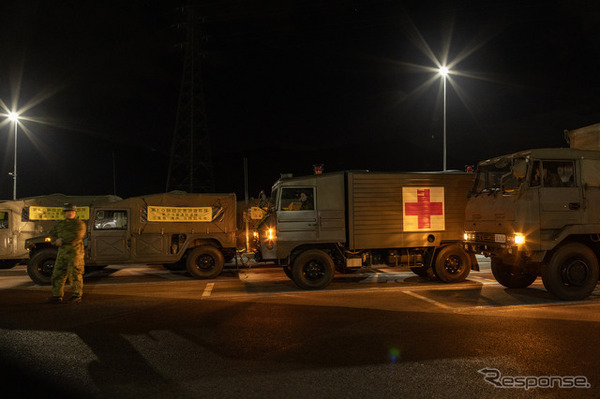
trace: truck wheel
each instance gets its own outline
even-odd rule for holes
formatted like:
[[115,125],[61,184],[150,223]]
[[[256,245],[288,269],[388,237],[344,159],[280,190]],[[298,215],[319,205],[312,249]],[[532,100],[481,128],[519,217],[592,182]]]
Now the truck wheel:
[[537,273],[525,272],[517,270],[512,265],[505,265],[500,258],[491,257],[491,267],[492,273],[497,282],[508,288],[525,288],[531,285],[537,278]]
[[428,280],[436,280],[436,277],[431,267],[423,266],[419,266],[421,267],[412,267],[410,268],[413,273],[420,277],[424,278]]
[[40,285],[49,285],[51,281],[51,277],[53,272],[58,250],[54,248],[46,248],[38,251],[32,256],[27,265],[27,272],[32,281]]
[[0,260],[0,269],[8,269],[12,268],[18,264],[20,260],[16,260],[10,259],[12,260]]
[[215,247],[209,245],[205,245],[194,248],[187,256],[186,265],[187,270],[193,277],[203,279],[210,279],[215,278],[221,274],[224,266],[224,258],[222,253]]
[[469,255],[458,245],[449,245],[442,248],[437,254],[434,263],[433,270],[438,279],[447,283],[454,283],[464,281],[469,274],[471,265]]
[[330,284],[333,279],[334,273],[334,263],[332,259],[328,254],[321,250],[314,249],[305,251],[298,256],[293,263],[292,272],[293,280],[297,286],[303,289],[321,289]]
[[289,266],[284,266],[283,269],[284,272],[289,279],[293,280],[292,268]]
[[552,256],[549,262],[542,267],[542,279],[545,289],[555,296],[563,300],[580,300],[589,296],[595,288],[598,282],[599,276],[599,267],[598,260],[593,251],[585,245],[577,243],[570,243],[558,248]]

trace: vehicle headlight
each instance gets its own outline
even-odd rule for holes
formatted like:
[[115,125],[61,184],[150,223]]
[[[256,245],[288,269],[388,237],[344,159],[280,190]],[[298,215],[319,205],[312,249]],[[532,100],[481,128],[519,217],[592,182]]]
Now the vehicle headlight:
[[515,233],[514,240],[515,244],[516,244],[520,245],[525,243],[525,236],[521,234],[517,233],[516,235]]

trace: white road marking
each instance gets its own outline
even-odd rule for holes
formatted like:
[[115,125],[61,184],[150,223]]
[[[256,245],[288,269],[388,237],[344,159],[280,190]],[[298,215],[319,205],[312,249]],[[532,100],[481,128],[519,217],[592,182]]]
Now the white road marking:
[[403,292],[414,297],[422,300],[432,304],[446,310],[452,309],[452,308],[444,304],[427,297],[423,296],[411,291],[405,291]]
[[202,297],[207,297],[211,295],[212,290],[214,286],[214,283],[207,283],[207,284],[204,291],[202,295]]

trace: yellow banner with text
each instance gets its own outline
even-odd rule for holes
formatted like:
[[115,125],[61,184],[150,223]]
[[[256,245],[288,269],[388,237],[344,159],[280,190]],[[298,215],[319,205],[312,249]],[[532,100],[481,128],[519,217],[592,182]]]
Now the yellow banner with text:
[[212,207],[170,207],[148,206],[147,209],[147,220],[150,222],[211,222],[213,219],[213,211]]
[[[29,220],[61,220],[65,219],[62,207],[52,207],[31,206],[29,209]],[[76,215],[79,219],[84,220],[89,220],[89,213],[90,209],[86,206],[78,206],[77,209]]]

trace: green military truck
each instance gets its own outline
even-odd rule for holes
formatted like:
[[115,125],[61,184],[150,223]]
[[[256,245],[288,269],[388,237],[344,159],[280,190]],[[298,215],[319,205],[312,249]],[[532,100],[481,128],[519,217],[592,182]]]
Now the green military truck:
[[341,272],[350,272],[361,267],[385,263],[389,265],[408,267],[418,275],[426,277],[436,277],[445,282],[457,282],[466,279],[472,267],[478,268],[475,257],[467,254],[461,244],[467,193],[473,182],[474,175],[460,172],[432,173],[373,173],[362,171],[346,171],[302,177],[283,177],[274,184],[268,214],[258,227],[258,259],[268,261],[273,261],[283,266],[285,273],[302,289],[322,289],[332,281],[336,269]]
[[0,268],[10,268],[20,263],[24,263],[28,259],[29,255],[25,247],[25,243],[27,239],[48,233],[57,221],[63,218],[62,207],[64,203],[72,203],[78,206],[78,217],[86,222],[89,217],[89,207],[97,204],[120,200],[117,196],[108,195],[98,196],[70,196],[62,194],[53,194],[0,202]]
[[484,255],[491,258],[492,273],[498,282],[508,288],[526,288],[540,276],[547,291],[562,300],[578,300],[588,297],[597,286],[599,275],[598,256],[600,252],[600,124],[583,128],[565,132],[565,137],[570,144],[569,148],[534,149],[497,157],[478,163],[476,178],[466,207],[464,245],[467,251]]
[[[86,267],[91,266],[99,267],[111,264],[163,264],[170,269],[186,268],[195,278],[214,278],[220,274],[223,269],[225,260],[235,256],[236,244],[236,194],[190,194],[182,192],[169,193],[141,196],[110,203],[93,206],[90,211],[90,217],[84,242]],[[26,246],[30,257],[27,270],[32,280],[39,284],[49,284],[57,252],[56,248],[49,241],[49,237],[40,236],[27,241]]]

